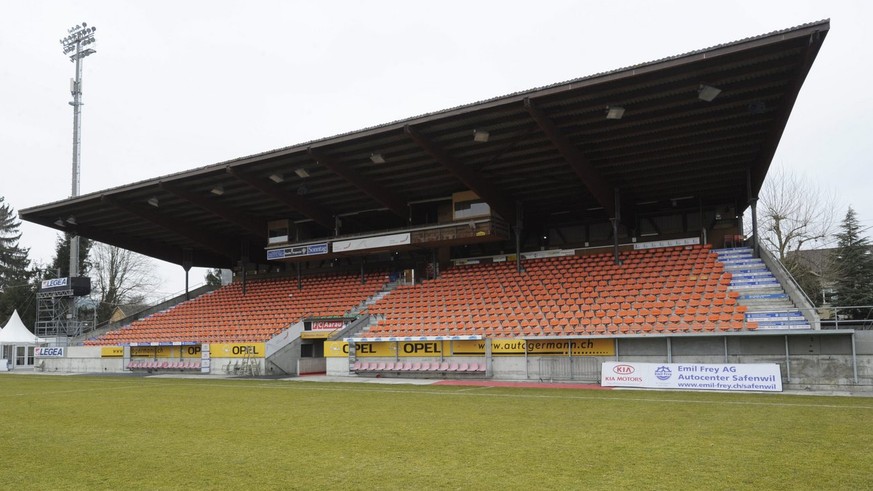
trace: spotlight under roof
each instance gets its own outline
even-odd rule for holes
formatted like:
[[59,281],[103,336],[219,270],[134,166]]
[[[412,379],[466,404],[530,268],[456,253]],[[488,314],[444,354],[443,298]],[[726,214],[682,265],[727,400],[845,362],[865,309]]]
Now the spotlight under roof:
[[703,101],[710,102],[716,98],[721,92],[721,89],[707,85],[703,84],[698,87],[698,98]]
[[625,112],[625,108],[621,106],[607,106],[607,112],[606,119],[613,120],[618,120],[622,119],[623,115]]
[[372,153],[370,157],[370,159],[373,163],[378,164],[383,164],[387,162],[381,153]]

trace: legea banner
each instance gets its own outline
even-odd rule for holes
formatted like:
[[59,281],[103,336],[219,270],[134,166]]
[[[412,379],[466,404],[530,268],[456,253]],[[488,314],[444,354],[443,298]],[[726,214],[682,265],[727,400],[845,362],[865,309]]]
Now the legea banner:
[[669,363],[662,364],[630,362],[603,362],[600,385],[617,387],[663,388],[693,390],[759,391],[782,391],[781,371],[779,364],[715,364]]

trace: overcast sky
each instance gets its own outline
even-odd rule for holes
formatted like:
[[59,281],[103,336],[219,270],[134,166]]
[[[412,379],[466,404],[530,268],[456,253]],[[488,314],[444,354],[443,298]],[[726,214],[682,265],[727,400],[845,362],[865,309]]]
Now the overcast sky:
[[[75,71],[58,43],[68,28],[83,21],[97,28],[97,53],[84,60],[81,190],[83,194],[514,92],[691,51],[829,17],[831,29],[799,96],[774,162],[838,190],[843,206],[853,205],[865,225],[873,225],[873,131],[873,92],[867,86],[873,78],[872,1],[763,1],[706,3],[686,1],[482,1],[398,2],[180,1],[61,1],[1,0],[0,13],[0,169],[0,195],[17,210],[66,198],[70,195],[72,128],[69,82]],[[34,261],[47,262],[52,258],[56,232],[24,221],[21,241]],[[161,263],[162,295],[184,288],[182,268]],[[191,285],[202,283],[203,270],[191,270]]]

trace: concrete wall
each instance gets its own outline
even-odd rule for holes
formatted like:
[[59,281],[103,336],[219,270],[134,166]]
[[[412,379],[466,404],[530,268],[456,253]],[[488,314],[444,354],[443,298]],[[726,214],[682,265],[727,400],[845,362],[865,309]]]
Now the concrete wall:
[[[852,362],[852,336],[847,334],[827,334],[811,331],[807,334],[788,336],[788,356],[786,361],[786,339],[784,335],[762,336],[693,336],[669,338],[662,337],[628,338],[619,339],[616,357],[574,357],[494,356],[489,360],[483,357],[454,357],[446,360],[454,362],[490,362],[488,375],[495,380],[570,380],[588,382],[599,382],[599,365],[605,361],[630,361],[660,363],[776,363],[780,365],[785,388],[818,390],[835,389],[847,389],[873,391],[873,331],[859,331],[854,334],[858,381],[856,385]],[[48,372],[87,373],[124,373],[125,358],[100,358],[100,347],[68,347],[64,358],[37,358],[38,365],[44,362],[44,370]],[[332,376],[350,376],[348,358],[326,358],[326,373]],[[212,357],[211,374],[225,374],[243,359]],[[410,362],[433,362],[439,358],[402,358]],[[395,361],[394,358],[363,358],[367,361]],[[260,373],[264,374],[265,364],[264,359],[257,359]]]
[[[129,349],[125,349],[125,357],[109,358],[101,358],[101,346],[73,346],[66,347],[65,358],[40,358],[36,360],[37,367],[42,364],[42,371],[47,372],[70,373],[120,373],[131,372],[124,367],[131,361],[129,357]],[[228,374],[228,368],[232,372],[235,365],[242,363],[243,358],[233,358],[211,357],[211,374]],[[194,370],[165,370],[166,373],[178,373],[182,372],[194,374],[202,372]],[[259,373],[264,374],[264,358],[256,359]],[[180,358],[159,358],[154,361],[178,362]],[[199,359],[191,358],[186,358],[185,361],[199,361]],[[144,358],[136,358],[136,360],[147,360]]]
[[42,371],[49,372],[74,373],[119,373],[124,372],[124,358],[101,358],[101,346],[72,346],[65,348],[65,358],[40,358],[36,360],[37,366],[43,366]]
[[[855,385],[852,361],[852,337],[847,334],[824,334],[810,330],[809,335],[793,335],[788,337],[788,357],[786,362],[786,339],[784,335],[762,336],[693,336],[668,338],[664,337],[619,338],[616,357],[578,357],[492,356],[489,374],[494,380],[570,380],[595,383],[599,381],[601,363],[605,361],[630,361],[656,363],[779,363],[785,388],[818,390],[845,389],[873,391],[873,331],[858,331],[855,335],[858,381]],[[347,358],[328,358],[326,374],[334,376],[356,376],[349,372]],[[481,358],[469,357],[448,359],[454,362],[482,362]],[[395,361],[394,358],[361,358],[366,361]],[[408,361],[435,361],[437,358],[421,358]]]

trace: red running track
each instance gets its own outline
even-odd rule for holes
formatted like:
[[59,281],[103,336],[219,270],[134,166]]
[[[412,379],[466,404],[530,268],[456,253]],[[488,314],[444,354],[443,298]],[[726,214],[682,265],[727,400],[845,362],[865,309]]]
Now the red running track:
[[604,387],[598,384],[564,383],[532,382],[493,381],[480,380],[445,380],[434,383],[434,385],[453,386],[497,387],[535,388],[566,389],[610,390],[613,387]]

